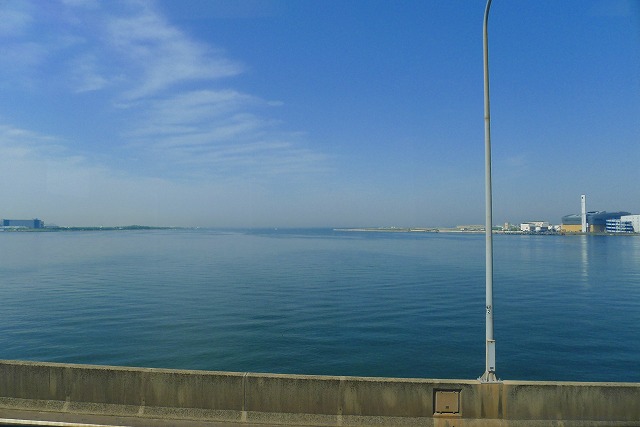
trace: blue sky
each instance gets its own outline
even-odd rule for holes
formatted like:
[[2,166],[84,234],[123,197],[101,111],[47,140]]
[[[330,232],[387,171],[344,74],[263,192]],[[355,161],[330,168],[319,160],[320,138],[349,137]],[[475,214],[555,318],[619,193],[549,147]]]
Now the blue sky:
[[[40,218],[59,225],[122,225],[131,224],[228,227],[367,226],[447,226],[484,222],[484,147],[482,53],[483,0],[411,1],[282,1],[278,0],[36,1],[0,1],[0,208],[0,218]],[[640,4],[633,0],[494,0],[489,24],[494,195],[494,223],[540,219],[558,223],[562,215],[580,211],[580,194],[587,194],[589,210],[624,210],[640,214]]]

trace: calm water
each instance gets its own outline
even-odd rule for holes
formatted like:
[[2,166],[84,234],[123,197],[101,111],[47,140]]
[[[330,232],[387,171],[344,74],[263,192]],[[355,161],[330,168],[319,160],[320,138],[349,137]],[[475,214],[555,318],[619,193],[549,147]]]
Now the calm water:
[[[322,230],[251,231],[171,230],[37,233],[0,233],[0,358],[115,365],[258,372],[473,379],[484,373],[484,236],[455,234],[351,233]],[[619,236],[495,236],[494,293],[498,375],[504,379],[537,380],[640,381],[640,237]]]

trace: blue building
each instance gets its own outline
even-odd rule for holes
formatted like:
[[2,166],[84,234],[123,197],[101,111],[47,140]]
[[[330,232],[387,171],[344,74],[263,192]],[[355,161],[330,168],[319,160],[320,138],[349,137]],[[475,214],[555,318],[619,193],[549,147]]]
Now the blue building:
[[627,221],[620,219],[606,219],[606,232],[611,233],[633,233],[634,229],[632,221]]
[[44,221],[37,219],[25,220],[9,219],[2,219],[2,227],[20,227],[37,229],[44,228]]

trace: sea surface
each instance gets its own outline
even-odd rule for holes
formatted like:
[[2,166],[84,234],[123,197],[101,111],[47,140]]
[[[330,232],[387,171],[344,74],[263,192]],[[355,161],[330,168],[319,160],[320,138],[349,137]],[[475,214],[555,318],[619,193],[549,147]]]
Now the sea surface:
[[[483,234],[342,232],[328,229],[284,230],[214,230],[174,230],[41,232],[0,232],[0,359],[12,359],[131,366],[279,373],[473,379],[485,372],[485,243]],[[497,374],[503,380],[640,381],[640,236],[562,236],[496,235],[494,239],[494,304]]]

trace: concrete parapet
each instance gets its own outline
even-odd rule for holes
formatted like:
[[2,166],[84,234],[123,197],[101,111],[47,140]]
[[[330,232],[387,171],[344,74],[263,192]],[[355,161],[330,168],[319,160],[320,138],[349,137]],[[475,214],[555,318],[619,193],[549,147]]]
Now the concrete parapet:
[[126,419],[128,425],[144,425],[152,420],[215,421],[238,423],[261,423],[295,425],[389,425],[471,426],[495,425],[504,426],[625,426],[640,425],[640,383],[517,382],[511,381],[484,385],[478,381],[287,375],[115,367],[15,361],[0,361],[0,419],[11,413],[51,414],[51,419],[76,419],[79,415],[113,419]]

